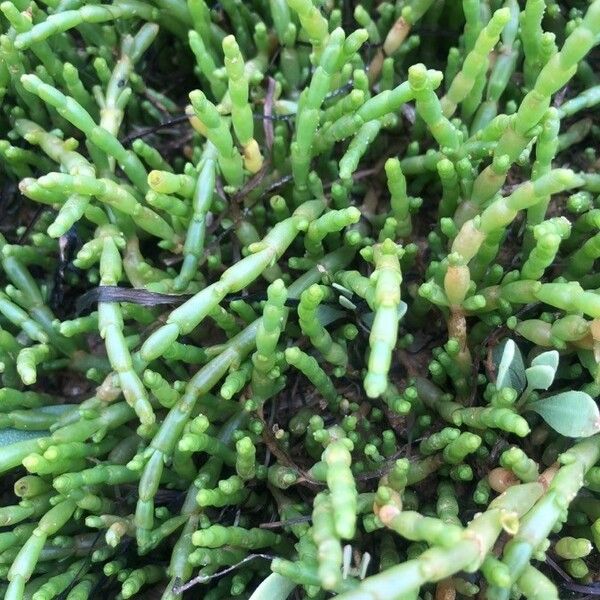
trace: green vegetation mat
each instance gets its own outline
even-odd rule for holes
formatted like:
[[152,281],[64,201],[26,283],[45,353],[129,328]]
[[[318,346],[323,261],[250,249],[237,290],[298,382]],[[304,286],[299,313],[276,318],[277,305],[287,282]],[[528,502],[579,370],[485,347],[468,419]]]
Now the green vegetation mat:
[[114,0],[13,0],[0,3],[0,594],[5,600],[174,599],[506,600],[574,600],[600,596],[600,272],[596,269],[600,253],[600,0]]

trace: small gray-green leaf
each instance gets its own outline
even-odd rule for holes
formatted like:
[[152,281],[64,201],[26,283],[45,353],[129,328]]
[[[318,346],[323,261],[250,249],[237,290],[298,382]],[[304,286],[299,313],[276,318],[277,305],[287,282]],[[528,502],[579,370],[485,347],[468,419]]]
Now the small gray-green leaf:
[[510,387],[514,389],[518,392],[522,392],[525,388],[526,382],[525,367],[521,353],[514,341],[507,338],[504,342],[496,347],[493,352],[493,361],[497,368],[496,388]]
[[[0,429],[0,448],[17,442],[48,436],[51,434],[49,430],[37,430],[33,431],[29,430],[21,430],[9,427],[7,428]],[[78,405],[68,404],[63,404],[61,405],[52,405],[41,407],[37,410],[48,413],[52,413],[60,415],[69,411],[78,409]]]
[[401,300],[398,306],[398,319],[401,320],[406,313],[408,307],[406,303],[402,301]]
[[540,364],[529,367],[525,372],[528,384],[532,389],[541,390],[547,390],[553,382],[555,375],[555,369],[549,365]]
[[350,298],[353,296],[353,292],[345,287],[339,284],[334,282],[333,284],[332,282],[332,287],[348,298]]
[[525,410],[532,410],[539,414],[548,424],[560,434],[569,437],[577,438],[582,437],[588,437],[600,431],[600,412],[596,403],[587,393],[579,391],[568,391],[527,404]]
[[531,366],[545,365],[553,368],[554,371],[556,371],[558,367],[559,361],[559,353],[555,350],[551,350],[542,353],[535,357],[531,362]]
[[347,312],[326,304],[321,304],[317,309],[317,319],[320,324],[325,327],[330,324],[340,319],[348,316]]
[[356,306],[350,299],[343,295],[338,296],[338,301],[341,306],[350,310],[356,311],[357,307]]
[[286,600],[289,596],[296,586],[296,584],[288,579],[277,573],[272,573],[267,578],[262,581],[250,597],[250,600]]
[[0,430],[0,447],[8,446],[14,443],[50,435],[50,431],[31,431],[19,430],[12,428],[5,428]]
[[[50,431],[42,429],[35,431],[16,429],[10,427],[6,427],[0,430],[0,447],[7,446],[16,442],[22,442],[26,440],[32,440],[39,437],[45,437],[50,435]],[[41,406],[38,411],[58,415],[74,410],[78,409],[77,404],[52,404],[48,406]]]

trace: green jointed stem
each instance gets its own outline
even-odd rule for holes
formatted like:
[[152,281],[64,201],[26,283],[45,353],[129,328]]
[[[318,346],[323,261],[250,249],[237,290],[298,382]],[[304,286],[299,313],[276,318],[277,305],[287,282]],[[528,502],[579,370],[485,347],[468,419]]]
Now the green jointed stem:
[[590,554],[593,547],[591,541],[585,538],[563,537],[555,544],[555,551],[561,558],[568,559],[575,559],[582,558]]
[[111,5],[96,5],[84,6],[76,10],[64,11],[48,17],[42,22],[37,24],[28,31],[18,34],[15,40],[15,44],[18,49],[23,50],[52,36],[78,26],[82,23],[97,23],[126,18],[140,17],[148,21],[157,20],[158,10],[144,3],[133,0],[121,0]]
[[246,361],[237,369],[230,372],[226,378],[220,390],[220,395],[228,401],[242,389],[250,378],[252,369],[252,364],[250,361]]
[[409,209],[410,203],[407,195],[406,180],[403,174],[400,161],[396,158],[389,158],[385,164],[385,170],[387,178],[387,184],[390,194],[391,215],[395,218],[397,223],[396,230],[399,236],[404,236],[409,235],[412,229],[411,219]]
[[180,395],[159,373],[149,370],[145,370],[143,374],[143,383],[148,388],[163,407],[170,408],[176,403],[180,396]]
[[239,527],[227,527],[219,525],[213,525],[205,529],[194,532],[192,536],[192,541],[194,545],[208,548],[218,548],[223,546],[230,545],[242,548],[255,549],[278,544],[281,540],[281,536],[275,533],[259,528],[246,529]]
[[[241,362],[254,347],[260,319],[250,325],[234,338],[228,341],[221,353],[196,373],[189,381],[182,397],[166,416],[145,454],[147,461],[140,480],[140,496],[136,509],[136,524],[138,541],[145,544],[153,524],[153,499],[158,487],[163,468],[163,459],[171,455],[198,400],[202,395],[207,394],[226,372],[232,364]],[[337,270],[344,267],[353,257],[353,251],[343,248],[322,258],[321,265],[326,268]],[[314,268],[296,281],[288,290],[289,297],[298,297],[303,290],[320,279],[320,270]],[[329,386],[335,391],[329,379]]]
[[553,55],[548,62],[544,65],[536,79],[533,89],[525,96],[517,111],[515,119],[501,137],[494,151],[495,155],[508,155],[513,162],[525,148],[530,140],[529,131],[541,121],[550,104],[552,96],[572,78],[577,69],[577,63],[588,53],[595,43],[595,37],[600,31],[600,2],[595,0],[589,7],[583,20],[568,37],[560,51]]
[[253,395],[258,398],[266,398],[271,395],[275,384],[273,380],[272,372],[277,363],[276,350],[279,339],[285,323],[286,312],[284,306],[287,296],[287,291],[282,280],[278,278],[267,288],[267,301],[263,309],[263,314],[259,324],[256,336],[256,351],[252,357],[253,369],[251,378]]
[[137,593],[143,586],[161,581],[164,577],[165,571],[164,567],[157,565],[148,565],[130,572],[122,585],[122,594],[123,598],[129,598],[137,594]]
[[[586,472],[600,457],[600,437],[596,435],[575,445],[560,457],[561,467],[545,492],[521,521],[518,532],[508,543],[504,550],[502,560],[509,568],[511,583],[515,582],[525,570],[534,551],[546,538],[581,487]],[[509,585],[505,588],[494,587],[490,589],[490,597],[494,600],[509,598]]]
[[58,574],[52,577],[37,590],[32,596],[32,600],[49,600],[61,594],[80,576],[85,574],[86,566],[84,560],[79,560],[70,564],[64,573]]
[[227,120],[219,114],[216,108],[199,89],[190,93],[190,100],[195,113],[202,125],[202,129],[207,138],[215,147],[218,153],[217,159],[223,175],[229,184],[236,187],[240,185],[243,177],[242,158],[234,145]]
[[463,424],[471,428],[480,429],[493,428],[498,429],[515,434],[520,437],[526,437],[530,432],[530,428],[526,420],[521,416],[509,408],[497,407],[473,407],[471,408],[458,408],[450,412],[448,420],[457,425]]
[[[398,110],[402,105],[415,99],[408,81],[400,84],[391,90],[385,90],[365,101],[354,114],[343,115],[323,131],[317,133],[315,143],[317,148],[328,147],[336,141],[341,141],[353,135],[367,122],[378,119]],[[433,83],[437,87],[442,79],[437,71],[429,71],[428,73]]]
[[459,504],[456,498],[456,491],[454,486],[449,481],[442,481],[438,486],[438,496],[436,504],[436,510],[440,519],[446,523],[458,525],[462,525],[459,518]]
[[595,261],[600,255],[600,237],[596,234],[585,241],[581,247],[569,256],[569,262],[568,275],[571,277],[580,277],[592,271]]
[[460,430],[452,427],[447,427],[437,432],[432,434],[423,440],[421,442],[419,448],[421,454],[428,455],[436,453],[443,449],[452,441],[459,437],[460,433]]
[[15,600],[23,597],[25,585],[32,576],[47,538],[58,532],[70,519],[76,507],[72,500],[66,500],[51,508],[40,520],[37,526],[20,550],[10,568],[7,577],[10,583],[6,591],[5,598]]
[[541,279],[546,269],[553,263],[558,252],[561,241],[569,236],[571,229],[571,223],[564,217],[556,217],[558,218],[549,219],[534,226],[533,233],[535,244],[530,253],[521,270],[521,274],[523,278],[537,280]]
[[[485,101],[478,107],[471,123],[470,131],[474,133],[480,131],[494,119],[498,113],[499,102],[509,84],[516,67],[516,63],[520,56],[520,46],[517,37],[519,26],[520,8],[517,0],[508,0],[505,4],[510,11],[510,17],[501,34],[501,44],[490,73],[486,91]],[[475,101],[469,103],[469,114],[475,109]],[[484,77],[480,74],[477,82]],[[467,114],[465,109],[465,118]]]
[[226,84],[215,76],[215,72],[217,68],[212,54],[205,44],[203,35],[196,31],[191,30],[188,33],[190,47],[194,54],[200,71],[208,81],[213,95],[216,99],[220,99],[224,94],[227,88]]
[[162,354],[180,335],[188,333],[194,329],[226,295],[243,289],[253,281],[258,278],[264,269],[272,265],[285,251],[300,231],[306,230],[309,223],[317,217],[323,209],[323,202],[317,200],[307,202],[299,207],[292,216],[277,225],[259,242],[249,248],[252,253],[224,272],[219,281],[207,287],[172,312],[167,319],[167,324],[159,329],[148,338],[142,347],[141,353],[145,360],[153,360]]
[[[600,302],[598,302],[598,295],[590,291],[584,290],[578,282],[570,282],[568,283],[543,283],[535,293],[536,298],[549,305],[571,312],[580,312],[595,319],[600,317]],[[551,328],[548,326],[548,334]]]
[[468,432],[464,432],[457,438],[451,441],[443,450],[443,458],[450,464],[459,464],[465,459],[468,454],[475,452],[482,442],[480,436]]
[[332,299],[332,295],[327,287],[315,284],[306,290],[301,294],[298,309],[299,324],[304,334],[309,337],[312,344],[323,356],[325,360],[334,365],[345,367],[348,359],[346,350],[341,344],[334,342],[331,336],[323,326],[319,323],[317,314],[319,306],[321,302]]
[[33,385],[37,380],[37,366],[53,357],[54,353],[48,345],[44,344],[38,344],[23,349],[18,353],[16,361],[16,369],[25,385]]
[[327,482],[330,492],[330,498],[336,535],[342,539],[352,539],[355,535],[357,503],[358,498],[355,481],[350,468],[352,457],[346,440],[338,440],[329,444],[323,453],[322,458],[327,466]]
[[566,101],[557,109],[559,118],[562,119],[573,115],[580,111],[596,106],[600,101],[600,86],[595,86],[587,89],[577,96]]
[[[95,169],[82,155],[69,149],[68,145],[61,139],[47,132],[33,122],[23,119],[16,121],[15,126],[20,135],[26,139],[29,143],[39,145],[49,157],[57,162],[72,175],[95,176]],[[48,233],[53,237],[58,237],[63,234],[84,215],[89,202],[89,196],[78,194],[73,194],[67,198],[53,224],[49,226]]]
[[176,194],[186,198],[191,197],[195,186],[195,178],[187,174],[175,174],[170,171],[154,170],[148,174],[148,186],[155,192],[163,194]]
[[340,541],[336,534],[333,517],[334,513],[331,499],[326,493],[322,492],[315,497],[312,518],[312,537],[317,548],[318,574],[322,587],[327,590],[332,590],[339,586],[341,582],[342,549]]
[[372,254],[375,270],[371,277],[374,282],[375,290],[373,297],[373,305],[375,316],[369,339],[370,350],[367,373],[364,383],[366,394],[372,398],[380,396],[386,390],[388,383],[387,375],[391,365],[392,353],[396,343],[400,301],[400,286],[402,279],[399,258],[402,254],[402,249],[388,239],[375,247]]
[[254,138],[254,127],[252,110],[248,100],[248,78],[244,69],[244,61],[234,36],[228,36],[223,41],[223,47],[225,67],[228,75],[229,92],[232,105],[231,113],[232,123],[236,136],[243,147],[244,163],[246,167],[251,173],[259,172],[263,161],[258,144]]
[[520,16],[521,36],[524,53],[524,72],[526,85],[529,87],[533,86],[538,75],[543,65],[543,57],[540,45],[543,31],[542,26],[542,21],[546,5],[545,0],[527,0],[525,7]]
[[528,482],[536,481],[539,476],[538,465],[531,459],[520,449],[516,447],[513,447],[503,452],[500,458],[500,465],[513,471],[518,478],[527,483]]
[[417,64],[409,68],[409,84],[415,98],[417,112],[427,125],[431,133],[442,149],[457,150],[462,140],[461,134],[442,112],[442,107],[439,100],[435,94],[434,90],[438,83],[441,75],[435,72],[428,72],[423,64]]
[[183,262],[179,274],[174,282],[174,290],[184,290],[194,277],[205,249],[206,227],[206,219],[212,200],[216,174],[216,148],[208,141],[202,156],[200,170],[195,185],[192,200],[192,212],[187,231],[183,251]]
[[236,460],[236,471],[239,476],[244,479],[251,479],[255,476],[256,470],[256,460],[255,462],[256,448],[249,437],[244,437],[236,442],[236,449],[237,453]]
[[313,46],[316,57],[320,54],[329,36],[327,21],[316,7],[308,0],[286,0],[289,7],[296,12],[303,28],[306,32]]
[[[116,63],[106,84],[106,89],[103,94],[96,89],[96,95],[100,110],[100,128],[117,137],[125,114],[125,110],[132,94],[132,90],[127,86],[135,64],[153,41],[158,32],[158,26],[154,24],[144,24],[133,38],[130,34],[122,37],[121,56]],[[103,171],[107,170],[114,171],[115,167],[115,159],[108,155],[107,160],[97,154],[94,148],[90,146],[90,153]]]
[[285,359],[289,364],[302,372],[310,381],[328,403],[333,403],[337,400],[338,396],[332,381],[327,374],[319,365],[315,358],[305,353],[298,347],[292,347],[285,350]]
[[[536,160],[532,168],[532,178],[536,179],[548,173],[551,169],[552,162],[558,150],[558,134],[560,123],[556,110],[551,107],[547,112],[543,122],[543,127],[536,143]],[[542,222],[545,217],[550,199],[548,196],[540,202],[528,209],[527,216],[527,221],[530,226],[534,226]],[[528,245],[531,246],[531,236],[529,234]]]
[[[48,73],[56,80],[60,81],[61,77],[61,61],[46,41],[40,40],[32,47],[32,51],[43,65]],[[32,22],[22,13],[18,9],[13,3],[7,2],[3,2],[0,9],[18,34],[24,34],[32,29]],[[16,41],[15,46],[20,49],[20,44]]]
[[566,169],[554,169],[533,182],[529,182],[520,186],[509,196],[496,199],[486,208],[478,219],[467,221],[462,227],[452,245],[452,251],[461,255],[465,261],[469,261],[477,254],[488,234],[506,227],[515,217],[519,210],[523,210],[543,201],[546,196],[578,186],[583,184],[582,178],[576,175],[573,171]]
[[528,598],[546,598],[549,600],[559,600],[558,590],[552,581],[548,577],[529,564],[517,581],[518,589]]
[[309,254],[318,256],[323,254],[323,247],[322,243],[328,234],[337,232],[350,225],[358,222],[360,218],[360,212],[355,206],[337,210],[330,210],[310,223],[305,236],[305,246]]
[[356,170],[360,160],[367,151],[379,133],[381,128],[384,123],[380,120],[373,120],[367,122],[360,127],[351,141],[345,153],[341,158],[339,162],[340,176],[341,180],[349,180],[352,175]]
[[143,140],[139,138],[132,142],[132,148],[136,154],[142,158],[147,165],[153,169],[157,169],[169,171],[172,171],[172,167],[167,163],[158,150]]
[[43,82],[36,75],[22,75],[22,83],[26,90],[39,96],[42,100],[55,108],[57,112],[85,134],[88,141],[107,155],[114,158],[138,189],[144,192],[147,190],[147,174],[140,160],[132,151],[126,150],[113,134],[96,124],[87,111],[72,98],[64,95],[57,89]]
[[[292,170],[296,192],[299,198],[305,199],[308,195],[308,177],[313,149],[313,142],[320,118],[319,111],[323,102],[331,87],[331,81],[336,72],[343,48],[345,36],[343,30],[338,28],[327,38],[327,42],[320,57],[319,63],[314,72],[309,85],[304,91],[300,99],[296,120],[296,136],[290,147]],[[292,3],[288,0],[288,4],[298,11],[296,4],[305,5],[308,0],[301,0]],[[310,14],[316,13],[320,19],[324,18],[311,3]],[[301,19],[303,13],[299,12]],[[313,44],[317,43],[313,40]]]
[[464,530],[460,540],[450,548],[434,546],[415,559],[409,560],[382,573],[366,578],[355,590],[339,595],[342,600],[378,600],[385,597],[391,600],[400,600],[408,593],[431,581],[439,581],[464,569],[471,571],[480,567],[486,555],[491,549],[503,530],[515,532],[519,523],[518,519],[529,510],[543,493],[543,486],[537,482],[512,487],[490,504],[486,511],[477,515]]
[[[100,335],[106,342],[108,357],[112,367],[118,374],[121,387],[125,398],[135,411],[144,426],[152,425],[156,419],[151,406],[144,386],[134,368],[132,358],[127,346],[123,332],[124,325],[122,315],[118,303],[100,303],[98,305],[98,323]],[[122,261],[119,250],[119,238],[115,231],[105,231],[98,232],[102,240],[102,251],[100,259],[100,285],[113,286],[118,284],[122,274]]]
[[40,187],[44,189],[55,190],[65,195],[76,194],[94,196],[100,201],[132,217],[135,223],[143,230],[174,245],[177,238],[171,226],[160,216],[155,212],[147,207],[140,204],[136,199],[126,188],[119,186],[109,179],[98,179],[91,177],[79,175],[75,176],[52,172],[40,178],[22,191],[27,195],[35,194],[36,189]]
[[453,80],[445,96],[441,99],[442,111],[446,117],[451,117],[457,106],[471,91],[477,76],[487,70],[488,56],[498,41],[502,30],[509,20],[511,11],[507,8],[503,8],[494,12],[489,22],[480,32],[471,51],[467,55],[460,71]]
[[450,547],[459,542],[463,533],[461,526],[445,523],[439,519],[424,516],[414,511],[399,511],[390,505],[385,505],[380,511],[380,517],[386,526],[406,539],[414,541],[425,541],[429,544],[444,547]]

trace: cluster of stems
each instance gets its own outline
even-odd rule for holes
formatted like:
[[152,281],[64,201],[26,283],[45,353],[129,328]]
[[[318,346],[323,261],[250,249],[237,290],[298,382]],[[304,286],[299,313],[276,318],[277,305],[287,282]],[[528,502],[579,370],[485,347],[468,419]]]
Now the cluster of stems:
[[96,597],[183,599],[188,592],[210,599],[282,600],[291,596],[350,600],[559,599],[574,591],[597,594],[600,525],[600,232],[599,82],[592,51],[600,41],[600,0],[420,0],[347,2],[343,0],[117,0],[89,4],[73,0],[9,0],[0,4],[0,475],[0,595],[8,600],[84,600]]

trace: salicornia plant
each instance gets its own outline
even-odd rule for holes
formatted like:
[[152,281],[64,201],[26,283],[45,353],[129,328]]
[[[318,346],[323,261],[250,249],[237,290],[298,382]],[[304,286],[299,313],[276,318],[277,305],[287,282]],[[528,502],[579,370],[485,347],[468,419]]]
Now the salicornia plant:
[[555,599],[600,593],[600,275],[600,159],[598,152],[600,0],[118,0],[87,3],[76,0],[11,0],[0,3],[0,574],[0,595],[8,600],[122,598],[283,600],[294,597],[349,600]]

